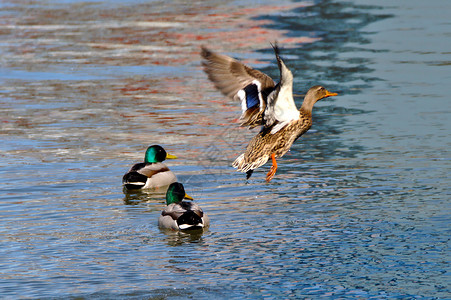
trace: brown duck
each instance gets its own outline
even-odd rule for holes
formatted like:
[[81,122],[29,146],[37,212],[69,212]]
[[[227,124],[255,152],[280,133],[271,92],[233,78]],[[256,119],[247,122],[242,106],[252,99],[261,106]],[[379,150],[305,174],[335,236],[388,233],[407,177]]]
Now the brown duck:
[[233,166],[242,172],[246,172],[248,179],[252,174],[253,170],[263,165],[271,158],[272,166],[266,177],[268,183],[275,175],[277,168],[276,158],[281,157],[288,151],[293,143],[303,134],[309,130],[312,124],[312,108],[318,100],[331,96],[335,96],[338,94],[330,92],[321,86],[314,86],[309,89],[299,110],[294,103],[292,89],[293,75],[279,56],[279,47],[273,45],[274,50],[280,72],[280,81],[277,85],[269,76],[242,63],[228,56],[217,54],[202,46],[203,67],[209,78],[223,94],[235,100],[241,100],[242,114],[240,118],[241,126],[247,126],[251,128],[262,125],[261,131],[250,141],[245,152],[234,161]]

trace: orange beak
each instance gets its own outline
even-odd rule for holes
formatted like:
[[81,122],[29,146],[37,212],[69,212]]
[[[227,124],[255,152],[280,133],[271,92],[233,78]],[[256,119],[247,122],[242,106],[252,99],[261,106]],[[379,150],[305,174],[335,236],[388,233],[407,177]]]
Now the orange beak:
[[324,97],[337,96],[338,94],[337,93],[333,93],[328,91],[326,91],[326,96]]

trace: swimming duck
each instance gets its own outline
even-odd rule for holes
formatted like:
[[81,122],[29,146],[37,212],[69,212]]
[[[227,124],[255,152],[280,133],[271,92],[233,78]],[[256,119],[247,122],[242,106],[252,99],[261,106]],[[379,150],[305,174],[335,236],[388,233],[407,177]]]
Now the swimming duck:
[[177,181],[176,177],[172,171],[162,162],[166,159],[178,158],[176,156],[168,154],[160,145],[152,145],[147,148],[144,159],[144,162],[133,165],[127,173],[123,177],[123,184],[125,188],[130,190],[154,188],[165,186]]
[[191,201],[182,201],[185,199],[193,200],[193,198],[187,195],[182,184],[178,182],[173,182],[168,188],[166,195],[166,203],[167,205],[162,212],[159,218],[158,223],[159,227],[163,229],[180,230],[189,230],[205,228],[209,226],[209,218],[198,205]]
[[275,175],[277,168],[276,158],[282,157],[290,149],[292,144],[303,134],[309,130],[312,125],[312,112],[313,106],[318,100],[328,97],[337,95],[318,85],[310,88],[306,94],[301,108],[298,110],[293,99],[292,87],[293,83],[293,76],[279,55],[279,49],[277,45],[272,45],[275,53],[280,73],[280,82],[276,84],[269,76],[242,63],[228,56],[216,53],[203,46],[201,50],[203,61],[204,70],[217,89],[230,98],[241,101],[242,112],[240,125],[252,128],[262,125],[260,132],[251,140],[246,149],[233,163],[233,167],[247,174],[247,180],[252,175],[253,170],[263,165],[271,158],[272,166],[266,177],[268,183]]

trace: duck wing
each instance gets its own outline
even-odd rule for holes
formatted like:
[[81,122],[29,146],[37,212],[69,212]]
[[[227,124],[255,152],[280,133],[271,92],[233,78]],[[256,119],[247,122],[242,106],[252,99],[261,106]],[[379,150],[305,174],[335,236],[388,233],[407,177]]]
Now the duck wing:
[[141,174],[146,176],[150,178],[156,174],[170,171],[168,167],[163,163],[159,162],[155,163],[140,163],[136,164],[131,168],[129,172],[133,171]]
[[274,81],[267,75],[244,64],[228,56],[216,53],[202,46],[201,55],[204,59],[202,63],[204,70],[217,89],[227,96],[235,100],[241,100],[242,114],[240,118],[241,122],[241,126],[248,126],[251,128],[263,124],[263,120],[262,116],[265,109],[268,96],[274,89],[275,85]]
[[162,212],[162,216],[171,216],[172,220],[177,220],[184,215],[188,213],[190,213],[187,215],[195,214],[198,218],[202,218],[204,214],[202,210],[198,205],[193,202],[186,201],[182,201],[180,202],[175,204],[175,203],[168,205]]
[[164,208],[161,214],[163,216],[169,216],[174,220],[176,220],[187,211],[187,210],[183,208],[180,204],[181,203],[172,203]]
[[271,134],[275,133],[287,125],[291,122],[300,118],[299,111],[296,106],[293,97],[292,89],[293,81],[293,76],[290,70],[288,69],[279,55],[279,49],[277,44],[273,46],[280,72],[280,81],[272,93],[268,96],[267,103],[264,113],[264,124],[265,128],[271,128]]

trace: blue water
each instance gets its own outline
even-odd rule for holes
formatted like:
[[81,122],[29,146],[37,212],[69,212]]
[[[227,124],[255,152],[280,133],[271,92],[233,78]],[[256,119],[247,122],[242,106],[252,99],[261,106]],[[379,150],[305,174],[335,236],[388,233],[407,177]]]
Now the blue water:
[[[0,168],[0,295],[4,298],[54,298],[283,299],[450,299],[450,132],[450,8],[441,1],[355,1],[280,2],[277,6],[268,1],[187,3],[105,2],[60,1],[35,3],[30,11],[25,3],[5,2],[0,6],[1,24],[0,113],[1,119]],[[239,57],[277,79],[278,73],[269,42],[277,38],[287,65],[294,71],[296,92],[301,94],[316,83],[340,94],[315,104],[313,128],[293,145],[292,150],[279,161],[278,173],[268,185],[264,179],[269,166],[260,167],[248,182],[230,166],[256,132],[240,127],[235,122],[240,113],[239,104],[224,98],[201,71],[199,52],[200,44]],[[156,142],[180,158],[166,162],[211,219],[210,230],[200,235],[165,234],[155,225],[165,201],[160,193],[122,193],[121,178],[131,164],[140,161],[147,146]]]

